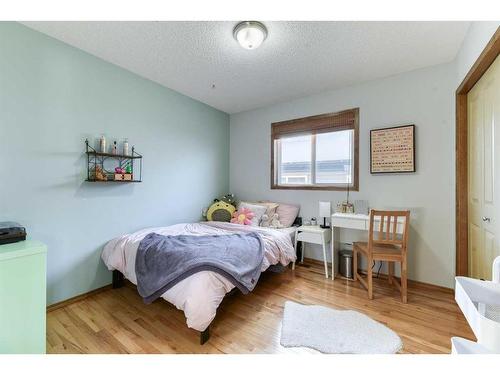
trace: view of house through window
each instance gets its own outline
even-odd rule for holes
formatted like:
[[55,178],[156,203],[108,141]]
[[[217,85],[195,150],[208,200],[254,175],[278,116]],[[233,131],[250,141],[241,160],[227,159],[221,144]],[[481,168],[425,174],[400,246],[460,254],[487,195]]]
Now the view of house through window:
[[277,166],[276,181],[278,185],[302,185],[319,186],[323,185],[344,187],[353,185],[353,169],[354,129],[350,129],[314,134],[300,135],[283,137],[275,141],[275,154],[277,158]]
[[281,161],[278,165],[279,180],[280,184],[311,184],[312,182],[311,174],[312,170],[312,143],[311,139],[312,135],[307,135],[305,136],[299,136],[283,138],[279,141],[281,144],[281,152],[279,156],[281,156]]
[[327,133],[321,133],[316,135],[316,174],[315,184],[333,184],[352,185],[353,181],[352,155],[353,145],[353,130],[346,130]]

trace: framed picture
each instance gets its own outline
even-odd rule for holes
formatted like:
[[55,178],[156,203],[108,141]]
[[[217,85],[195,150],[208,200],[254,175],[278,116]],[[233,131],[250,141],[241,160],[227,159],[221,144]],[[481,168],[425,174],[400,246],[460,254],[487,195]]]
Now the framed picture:
[[406,125],[401,126],[370,130],[370,174],[389,173],[404,173],[415,172],[415,125]]

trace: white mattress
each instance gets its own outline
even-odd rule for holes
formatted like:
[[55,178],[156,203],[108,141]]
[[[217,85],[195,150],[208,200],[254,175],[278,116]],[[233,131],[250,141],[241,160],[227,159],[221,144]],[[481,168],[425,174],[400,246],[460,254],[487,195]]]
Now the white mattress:
[[[149,228],[130,234],[118,237],[108,242],[105,246],[101,257],[109,270],[118,270],[123,273],[125,277],[133,283],[137,284],[135,269],[135,258],[140,241],[148,234],[153,232],[163,235],[176,235],[183,234],[198,235],[227,234],[237,232],[247,232],[256,231],[261,235],[265,246],[265,253],[262,271],[266,270],[269,266],[280,263],[286,265],[294,261],[296,257],[291,236],[295,233],[295,228],[275,229],[247,226],[236,224],[216,222],[204,222],[206,223],[180,224],[167,227]],[[201,331],[204,331],[215,317],[217,308],[226,294],[235,287],[226,278],[212,271],[204,271],[195,274],[181,281],[162,295],[163,298],[174,305],[179,309],[184,311],[188,327]]]

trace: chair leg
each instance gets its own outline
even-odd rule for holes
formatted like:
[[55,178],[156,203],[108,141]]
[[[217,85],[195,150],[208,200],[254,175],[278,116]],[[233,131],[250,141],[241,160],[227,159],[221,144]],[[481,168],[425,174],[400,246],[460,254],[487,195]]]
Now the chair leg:
[[393,284],[394,268],[394,262],[390,262],[389,260],[388,265],[388,281],[391,286]]
[[356,281],[357,281],[358,260],[356,248],[353,248],[353,280]]
[[402,260],[401,265],[401,295],[402,301],[403,303],[407,303],[407,262],[406,257]]
[[369,299],[373,299],[373,284],[372,275],[373,277],[372,261],[371,257],[368,258],[367,273],[367,279],[368,291],[368,295]]

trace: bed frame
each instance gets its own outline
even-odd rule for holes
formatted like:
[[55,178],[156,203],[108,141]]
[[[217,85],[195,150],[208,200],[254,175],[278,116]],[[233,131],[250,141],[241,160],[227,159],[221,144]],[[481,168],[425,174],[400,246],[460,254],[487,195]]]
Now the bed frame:
[[[124,280],[125,280],[124,276],[121,272],[117,270],[113,270],[112,277],[112,288],[114,289],[121,288],[124,284]],[[200,332],[200,345],[202,345],[208,341],[210,337],[210,325],[202,332]],[[293,226],[298,226],[302,225],[302,217],[297,217],[294,222]],[[237,288],[233,288],[227,295],[231,295],[237,292],[238,290]]]
[[[123,274],[119,271],[117,270],[113,270],[112,277],[112,288],[115,289],[123,287],[125,283],[125,279]],[[200,345],[202,345],[208,341],[210,337],[210,326],[209,326],[202,332],[200,332]],[[231,292],[235,291],[233,288],[233,290],[227,294],[231,294]]]

